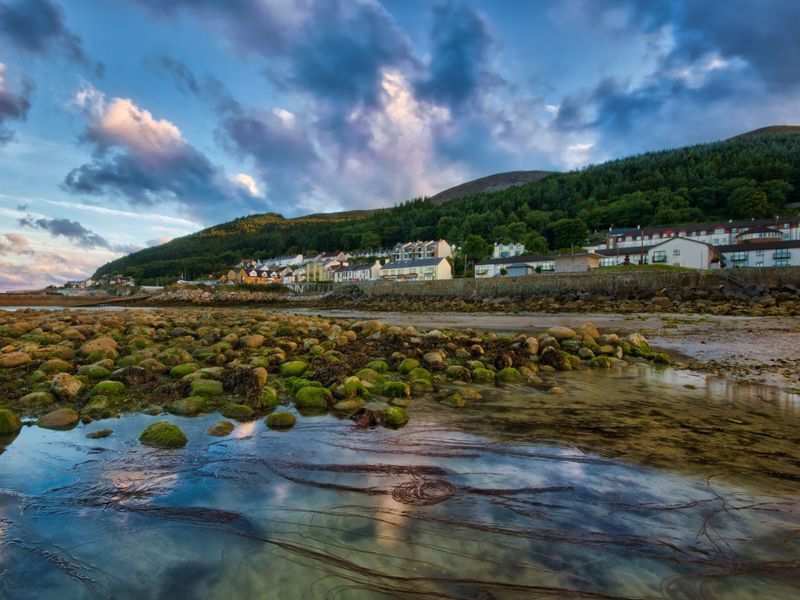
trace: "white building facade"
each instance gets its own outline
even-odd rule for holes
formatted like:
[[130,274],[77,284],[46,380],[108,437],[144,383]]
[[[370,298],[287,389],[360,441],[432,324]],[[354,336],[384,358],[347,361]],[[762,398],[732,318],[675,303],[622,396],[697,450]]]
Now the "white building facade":
[[383,265],[380,270],[380,276],[382,280],[397,281],[422,281],[446,279],[452,279],[452,267],[446,258],[442,257],[440,258],[428,258],[413,260],[406,260],[396,261]]

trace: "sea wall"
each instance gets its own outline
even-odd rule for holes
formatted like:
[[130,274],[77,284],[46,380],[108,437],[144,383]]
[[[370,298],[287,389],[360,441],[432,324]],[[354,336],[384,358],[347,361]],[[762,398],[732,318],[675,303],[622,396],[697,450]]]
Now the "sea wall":
[[520,277],[501,277],[486,279],[461,279],[411,282],[364,282],[356,284],[366,295],[374,297],[391,296],[395,297],[458,298],[467,299],[549,297],[570,294],[587,294],[608,296],[619,298],[649,296],[664,289],[718,290],[722,286],[733,289],[759,288],[774,289],[786,286],[800,288],[800,267],[758,268],[718,271],[618,270],[597,270],[585,273],[542,274]]

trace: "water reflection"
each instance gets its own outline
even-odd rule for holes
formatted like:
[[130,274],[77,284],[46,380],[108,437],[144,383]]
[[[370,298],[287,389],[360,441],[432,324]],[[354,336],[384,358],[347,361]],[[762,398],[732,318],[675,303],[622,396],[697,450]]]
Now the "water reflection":
[[[565,383],[568,393],[558,398],[530,389],[498,389],[464,410],[445,410],[432,402],[418,401],[408,428],[362,430],[331,416],[301,417],[289,432],[272,432],[260,421],[241,424],[229,438],[211,438],[203,433],[220,415],[175,420],[191,440],[183,450],[159,451],[138,445],[137,434],[156,417],[135,415],[61,433],[26,427],[0,458],[0,597],[41,598],[58,589],[62,598],[258,597],[387,598],[796,598],[800,592],[800,503],[793,475],[798,467],[796,400],[764,389],[725,385],[694,374],[630,370],[607,374],[571,373]],[[113,427],[110,438],[86,440],[89,428]]]

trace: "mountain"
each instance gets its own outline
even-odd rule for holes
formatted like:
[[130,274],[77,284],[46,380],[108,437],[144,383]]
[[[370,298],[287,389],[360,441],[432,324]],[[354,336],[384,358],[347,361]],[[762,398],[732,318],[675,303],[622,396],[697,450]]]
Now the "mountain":
[[776,125],[774,126],[768,126],[740,134],[731,139],[735,140],[736,139],[774,134],[800,134],[800,125]]
[[440,192],[431,197],[431,201],[435,203],[445,202],[451,199],[474,195],[479,193],[499,191],[542,179],[553,172],[546,171],[512,171],[487,176],[463,183]]
[[488,243],[501,240],[524,240],[529,250],[536,252],[584,244],[587,238],[612,227],[654,226],[788,214],[800,198],[800,136],[795,133],[798,128],[785,126],[747,133],[729,140],[643,154],[564,173],[542,173],[532,181],[493,191],[491,187],[514,181],[507,173],[482,185],[480,179],[441,193],[438,199],[414,199],[393,208],[309,215],[289,220],[275,213],[243,217],[121,258],[100,267],[94,277],[117,273],[129,275],[144,283],[223,272],[242,258],[265,258],[288,254],[338,250],[357,251],[389,247],[402,240],[443,238],[473,248],[473,258],[480,258]]

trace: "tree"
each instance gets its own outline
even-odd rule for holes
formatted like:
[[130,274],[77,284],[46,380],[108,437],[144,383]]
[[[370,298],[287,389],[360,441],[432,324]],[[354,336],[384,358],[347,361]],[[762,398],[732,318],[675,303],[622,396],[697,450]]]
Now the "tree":
[[548,248],[547,239],[538,232],[533,232],[524,238],[525,249],[526,253],[535,254],[542,254],[547,252]]
[[479,235],[471,234],[466,239],[463,245],[462,251],[465,257],[472,260],[473,262],[481,260],[489,255],[490,247],[488,243]]
[[373,232],[367,232],[361,236],[360,248],[365,250],[378,249],[381,247],[381,238],[377,233]]
[[551,236],[553,248],[564,249],[577,246],[580,247],[584,245],[588,237],[588,230],[584,222],[579,219],[575,219],[563,218],[552,224],[549,229]]
[[737,188],[733,191],[728,200],[728,208],[730,215],[734,218],[744,219],[749,218],[765,218],[771,216],[773,212],[773,208],[769,205],[767,194],[761,189],[753,185],[748,184]]

